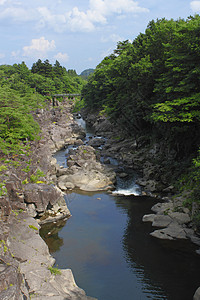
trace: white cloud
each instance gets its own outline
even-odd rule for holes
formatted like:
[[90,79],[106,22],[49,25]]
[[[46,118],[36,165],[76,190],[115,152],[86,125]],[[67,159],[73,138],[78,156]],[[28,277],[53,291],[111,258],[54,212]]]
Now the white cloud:
[[8,0],[0,0],[0,5],[2,5]]
[[73,7],[70,11],[64,12],[60,14],[55,14],[50,11],[47,7],[38,7],[37,10],[39,14],[39,18],[40,20],[38,24],[39,27],[43,27],[47,25],[52,28],[57,32],[62,32],[67,29],[71,29],[71,31],[79,31],[90,32],[95,29],[95,24],[106,24],[108,17],[112,16],[117,14],[118,16],[122,14],[135,13],[139,13],[148,12],[149,10],[145,8],[139,6],[138,2],[131,0],[89,0],[89,7],[86,11],[82,11],[77,7]]
[[57,1],[56,9],[53,5],[39,6],[38,8],[37,3],[28,6],[25,1],[18,2],[5,0],[0,0],[0,5],[6,4],[0,12],[0,19],[5,19],[10,22],[18,22],[23,23],[29,21],[35,21],[35,28],[39,30],[47,26],[52,29],[56,32],[61,33],[67,30],[84,32],[91,32],[96,28],[97,24],[102,25],[107,24],[109,18],[117,15],[118,16],[129,14],[132,14],[148,12],[148,9],[141,7],[138,2],[131,0],[89,0],[88,6],[84,9],[76,6],[67,10],[59,11],[62,1],[60,0]]
[[192,1],[190,4],[191,9],[195,12],[200,11],[200,1]]
[[77,7],[74,7],[69,16],[69,18],[68,23],[72,31],[82,31],[89,32],[94,30],[94,25],[88,16],[88,14],[84,12],[80,11],[79,10]]
[[115,14],[134,13],[148,12],[149,10],[145,8],[140,7],[137,2],[130,0],[90,0],[90,4],[89,8],[86,12],[82,12],[76,7],[74,7],[69,16],[69,23],[73,31],[93,31],[95,28],[95,23],[106,24],[107,18],[111,15]]
[[38,7],[37,10],[39,14],[39,22],[37,26],[39,28],[44,27],[46,24],[52,28],[57,32],[62,32],[65,30],[67,21],[67,16],[64,14],[52,14],[50,10],[46,7]]
[[35,20],[37,17],[34,10],[32,9],[27,9],[22,7],[16,6],[18,7],[12,6],[8,7],[6,7],[0,11],[0,19],[7,19],[8,21],[12,21],[12,20],[20,22],[23,22]]
[[46,56],[47,52],[54,50],[56,48],[54,40],[50,41],[47,40],[43,37],[42,37],[38,39],[32,39],[31,44],[28,46],[23,47],[23,56],[40,58],[44,58]]
[[136,1],[130,0],[90,0],[91,11],[92,10],[101,12],[102,15],[107,15],[113,13],[121,14],[122,13],[130,13],[148,12],[148,9],[140,7]]
[[62,53],[61,52],[57,53],[54,57],[54,59],[58,60],[60,62],[64,63],[68,61],[69,59],[69,57],[67,53]]

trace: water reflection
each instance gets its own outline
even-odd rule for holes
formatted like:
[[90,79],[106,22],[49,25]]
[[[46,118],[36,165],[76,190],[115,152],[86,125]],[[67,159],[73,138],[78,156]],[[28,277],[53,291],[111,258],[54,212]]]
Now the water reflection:
[[42,226],[41,233],[49,247],[51,252],[56,259],[56,264],[61,268],[70,268],[72,269],[78,285],[84,289],[88,295],[96,297],[100,300],[143,300],[150,299],[187,300],[191,299],[196,289],[199,285],[199,277],[200,261],[199,256],[195,254],[194,248],[189,241],[168,242],[156,239],[148,234],[153,230],[150,223],[142,223],[142,216],[147,213],[150,213],[150,209],[156,200],[148,197],[118,197],[102,193],[96,194],[72,194],[69,206],[73,216],[68,220]]
[[48,223],[41,226],[40,233],[41,236],[45,241],[48,246],[49,250],[51,254],[57,251],[59,251],[61,246],[63,246],[64,242],[63,243],[63,238],[59,237],[59,231],[65,226],[67,221],[66,220],[62,220],[54,223]]
[[[132,201],[132,198],[128,197],[126,201],[119,199],[116,202],[117,207],[127,212],[128,219],[127,226],[124,233],[123,240],[124,257],[130,270],[134,273],[141,282],[143,291],[151,299],[187,300],[191,299],[196,289],[199,285],[199,278],[200,258],[195,252],[196,247],[186,240],[170,241],[166,241],[153,238],[149,234],[153,229],[149,223],[142,224],[142,220],[144,203],[149,199],[145,197],[141,197]],[[154,295],[152,299],[152,294]]]
[[[59,268],[72,268],[78,285],[84,289],[88,295],[96,297],[100,300],[144,300],[149,299],[190,300],[199,284],[200,257],[196,255],[191,243],[187,241],[168,242],[153,238],[148,234],[153,230],[150,223],[142,223],[142,216],[151,212],[151,208],[156,200],[148,197],[120,196],[115,196],[102,193],[75,192],[66,196],[66,201],[72,215],[65,226],[65,222],[43,225],[41,233],[55,258]],[[61,165],[66,157],[61,151]],[[93,134],[87,133],[86,142]],[[85,126],[81,119],[79,125]]]

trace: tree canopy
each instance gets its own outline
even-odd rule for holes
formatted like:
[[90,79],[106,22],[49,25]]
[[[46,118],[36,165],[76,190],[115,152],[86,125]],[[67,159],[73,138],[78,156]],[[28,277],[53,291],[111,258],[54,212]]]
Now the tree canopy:
[[[199,132],[200,84],[200,16],[196,15],[186,19],[172,20],[161,19],[150,21],[144,33],[141,33],[131,42],[127,40],[123,42],[119,42],[115,51],[109,56],[105,57],[95,70],[84,87],[82,92],[86,105],[92,109],[97,109],[102,110],[107,114],[111,121],[115,122],[127,131],[127,134],[141,135],[149,132],[159,136],[164,135],[171,141],[171,144],[177,147],[186,154],[190,147],[197,149],[200,142]],[[184,135],[189,137],[187,144],[188,147],[180,147],[184,142]]]
[[86,106],[93,110],[103,111],[111,120],[124,130],[128,136],[145,137],[149,143],[163,143],[167,149],[167,154],[171,150],[176,154],[174,166],[188,163],[185,172],[189,174],[181,181],[185,190],[188,186],[192,191],[190,200],[200,203],[200,187],[199,183],[200,177],[200,156],[198,152],[200,144],[200,32],[200,15],[194,15],[186,19],[170,20],[162,19],[152,20],[148,25],[144,33],[140,33],[132,42],[128,41],[119,42],[116,49],[111,55],[104,58],[90,77],[82,92]]
[[48,99],[53,93],[80,93],[85,81],[76,74],[75,70],[66,70],[57,60],[53,66],[47,59],[43,63],[40,59],[32,66],[31,70],[27,67],[25,63],[11,65],[1,65],[0,68],[0,152],[6,154],[7,154],[19,151],[27,141],[34,140],[38,135],[40,129],[38,123],[33,119],[32,112],[45,106]]

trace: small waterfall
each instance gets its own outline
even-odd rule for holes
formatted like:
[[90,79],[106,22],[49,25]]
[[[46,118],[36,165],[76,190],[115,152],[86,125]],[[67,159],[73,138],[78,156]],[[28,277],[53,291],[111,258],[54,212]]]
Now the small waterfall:
[[85,131],[86,129],[86,123],[82,118],[80,114],[78,114],[75,119],[78,125],[81,126]]
[[141,195],[141,190],[140,186],[136,184],[136,175],[131,171],[132,172],[125,177],[126,178],[121,178],[117,176],[117,179],[116,190],[112,192],[112,194],[119,195],[123,195],[127,196],[132,195],[137,196]]
[[141,195],[141,190],[139,186],[135,183],[133,182],[131,186],[127,188],[120,188],[118,187],[114,192],[113,190],[112,194],[119,195],[129,196],[130,195],[138,196]]
[[[136,179],[136,178],[135,174],[126,174],[129,175],[125,178],[123,178],[117,177],[117,179],[116,190],[112,192],[112,194],[117,195],[123,195],[127,196],[132,195],[137,196],[141,195],[141,188],[135,183]],[[84,141],[86,145],[90,139],[94,137],[97,139],[99,138],[102,139],[103,137],[94,136],[94,133],[90,129],[88,130],[86,123],[82,118],[80,114],[78,114],[75,119],[78,125],[82,127],[85,131],[86,133],[86,137]],[[116,166],[118,165],[118,161],[116,159],[109,156],[110,157],[101,157],[100,160],[103,163],[105,163],[105,160],[109,160],[109,164]],[[101,147],[98,147],[98,149],[102,149],[102,145]]]

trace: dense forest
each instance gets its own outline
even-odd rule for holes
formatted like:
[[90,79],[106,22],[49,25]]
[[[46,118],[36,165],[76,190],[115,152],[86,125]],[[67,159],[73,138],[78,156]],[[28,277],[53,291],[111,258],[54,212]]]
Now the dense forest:
[[25,63],[10,65],[1,65],[0,68],[0,152],[7,155],[21,151],[22,151],[28,141],[33,140],[38,137],[38,135],[40,128],[33,118],[31,112],[39,108],[45,107],[49,100],[51,102],[52,95],[56,93],[80,93],[81,89],[85,82],[81,77],[77,75],[75,70],[66,70],[57,60],[53,66],[47,59],[43,62],[39,59],[36,63],[35,62],[30,70]]
[[[140,33],[132,42],[128,40],[118,43],[116,48],[112,54],[104,58],[94,71],[89,69],[86,75],[90,75],[87,83],[82,77],[77,75],[75,70],[66,70],[57,60],[53,66],[47,59],[43,63],[40,59],[29,69],[25,63],[11,65],[0,65],[0,159],[4,160],[3,156],[12,156],[23,152],[27,149],[29,141],[37,139],[40,128],[31,113],[37,109],[45,107],[54,93],[82,93],[83,99],[77,107],[83,104],[92,111],[96,111],[107,116],[111,122],[116,123],[123,131],[124,136],[131,137],[137,141],[142,137],[146,144],[161,143],[168,151],[175,150],[174,165],[176,169],[181,167],[181,175],[177,180],[180,190],[188,190],[187,206],[195,203],[200,204],[200,133],[200,15],[194,15],[186,19],[172,20],[160,19],[149,23],[144,33]],[[4,194],[1,189],[0,194]]]
[[174,163],[181,162],[189,161],[189,165],[184,169],[185,175],[179,178],[181,189],[189,189],[188,205],[195,201],[200,204],[200,156],[198,152],[200,144],[200,15],[194,15],[186,19],[172,20],[161,19],[149,22],[145,32],[140,34],[131,42],[127,40],[123,42],[119,42],[113,54],[104,58],[89,79],[82,92],[86,106],[91,109],[107,115],[109,119],[123,129],[127,136],[137,139],[142,136],[146,143],[162,143],[170,152],[173,148],[176,154]]

